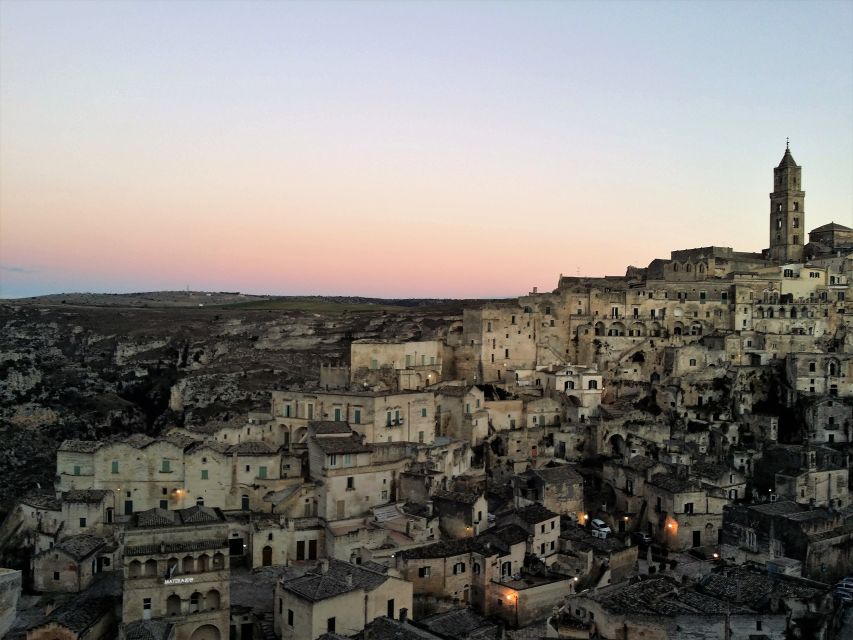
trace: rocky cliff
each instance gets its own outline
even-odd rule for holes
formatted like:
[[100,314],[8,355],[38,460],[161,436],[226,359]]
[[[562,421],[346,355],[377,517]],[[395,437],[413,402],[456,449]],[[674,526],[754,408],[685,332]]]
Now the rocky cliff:
[[314,311],[300,310],[298,304],[275,308],[235,306],[170,306],[66,304],[59,300],[0,303],[0,478],[0,516],[8,509],[15,496],[39,487],[52,489],[57,445],[66,438],[102,438],[125,432],[157,433],[168,425],[231,419],[251,409],[266,409],[269,389],[317,383],[320,363],[348,362],[350,341],[363,338],[409,340],[441,338],[452,324],[461,320],[462,301],[390,307],[334,301],[301,305]]

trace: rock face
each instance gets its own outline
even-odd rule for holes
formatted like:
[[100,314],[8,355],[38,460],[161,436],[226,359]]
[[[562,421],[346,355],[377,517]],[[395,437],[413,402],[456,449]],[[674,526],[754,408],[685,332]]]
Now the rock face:
[[249,310],[208,307],[163,308],[78,306],[30,303],[0,303],[0,436],[4,444],[0,451],[0,517],[9,508],[15,496],[39,487],[52,489],[56,448],[65,438],[102,438],[129,432],[156,433],[170,425],[199,423],[230,418],[249,410],[266,407],[271,389],[317,383],[321,363],[348,362],[350,342],[360,338],[405,340],[442,338],[452,322],[461,320],[462,303],[411,307],[396,312],[335,310],[312,313],[293,310]]

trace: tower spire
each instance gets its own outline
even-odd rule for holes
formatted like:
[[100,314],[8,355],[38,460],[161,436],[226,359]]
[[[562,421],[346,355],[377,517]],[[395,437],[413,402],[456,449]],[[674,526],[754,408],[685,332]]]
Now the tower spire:
[[786,150],[789,150],[789,137],[786,137]]

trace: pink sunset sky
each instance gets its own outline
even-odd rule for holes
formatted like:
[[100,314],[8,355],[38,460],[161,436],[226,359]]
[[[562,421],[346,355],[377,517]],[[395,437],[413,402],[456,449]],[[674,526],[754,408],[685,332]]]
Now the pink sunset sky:
[[808,229],[833,221],[853,226],[853,3],[725,3],[593,3],[266,3],[2,2],[0,13],[0,296],[14,297],[66,291],[113,292],[185,288],[280,294],[341,294],[386,297],[498,297],[555,287],[559,274],[616,275],[675,249],[716,244],[754,252],[766,247],[772,173],[790,135],[792,153],[803,169]]

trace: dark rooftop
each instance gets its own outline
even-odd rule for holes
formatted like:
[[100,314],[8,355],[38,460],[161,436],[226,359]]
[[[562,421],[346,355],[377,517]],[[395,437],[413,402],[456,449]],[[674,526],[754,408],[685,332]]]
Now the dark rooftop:
[[81,534],[68,537],[55,544],[51,549],[45,549],[36,556],[42,556],[49,553],[62,552],[77,560],[81,560],[86,558],[94,553],[98,550],[106,546],[106,542],[104,538],[88,534]]
[[350,453],[363,453],[372,452],[374,448],[369,445],[362,443],[360,436],[356,435],[348,438],[333,437],[335,438],[322,438],[312,437],[310,441],[320,448],[325,454]]
[[474,493],[454,491],[447,491],[439,490],[433,493],[432,498],[434,500],[443,500],[456,502],[464,504],[472,505],[483,496]]
[[[318,564],[315,569],[298,578],[284,579],[281,582],[283,588],[304,599],[315,602],[330,598],[359,589],[371,591],[388,580],[388,576],[382,572],[360,565],[329,559],[327,571],[322,571],[323,563]],[[347,580],[351,575],[351,583]]]
[[106,496],[112,493],[110,490],[103,490],[91,489],[81,490],[73,489],[66,492],[62,493],[62,502],[68,502],[97,504],[104,500]]

